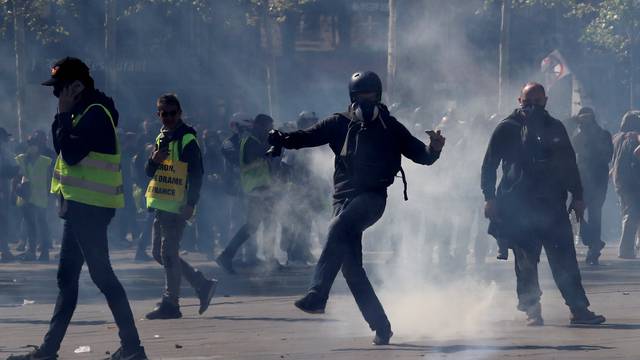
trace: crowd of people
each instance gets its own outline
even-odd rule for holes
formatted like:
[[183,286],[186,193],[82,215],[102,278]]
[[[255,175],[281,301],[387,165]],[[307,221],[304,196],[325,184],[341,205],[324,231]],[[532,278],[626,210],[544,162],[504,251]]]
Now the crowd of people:
[[[77,58],[65,58],[54,64],[51,78],[42,85],[51,86],[60,103],[50,134],[36,130],[22,143],[16,143],[8,132],[0,127],[0,223],[6,231],[0,234],[1,261],[48,261],[61,227],[58,280],[59,294],[51,325],[42,345],[31,353],[10,359],[54,359],[77,303],[78,279],[83,264],[87,263],[92,279],[105,295],[121,333],[122,347],[112,359],[145,359],[126,295],[112,269],[108,254],[109,248],[130,249],[135,261],[157,261],[165,270],[165,289],[159,304],[145,316],[149,319],[180,319],[180,283],[184,276],[200,299],[200,315],[208,309],[218,281],[207,277],[181,257],[181,248],[202,253],[232,275],[238,267],[254,267],[273,272],[288,266],[316,266],[308,292],[294,306],[311,314],[323,313],[336,275],[341,270],[364,318],[376,333],[374,344],[387,345],[392,336],[391,325],[363,267],[363,232],[379,221],[388,206],[390,213],[373,232],[382,232],[397,260],[403,254],[395,239],[409,236],[422,247],[411,249],[423,261],[452,269],[464,269],[471,255],[481,265],[490,253],[507,260],[510,248],[514,253],[519,309],[527,314],[529,326],[543,325],[537,270],[540,254],[544,247],[555,280],[571,312],[572,324],[601,324],[605,317],[591,312],[581,281],[568,210],[579,220],[579,236],[588,248],[586,264],[597,266],[605,243],[602,237],[602,210],[610,175],[619,196],[623,218],[619,258],[636,258],[640,212],[640,111],[626,112],[619,132],[613,136],[599,125],[594,109],[586,107],[563,124],[545,110],[547,99],[543,85],[532,83],[525,85],[519,97],[520,106],[510,116],[467,115],[453,108],[438,122],[417,121],[414,115],[394,117],[382,101],[382,82],[374,72],[357,72],[349,82],[349,109],[320,121],[313,111],[302,111],[296,121],[276,125],[271,115],[236,112],[229,118],[227,131],[190,123],[176,94],[163,94],[156,100],[157,120],[145,119],[137,133],[118,130],[119,115],[113,100],[95,88],[87,66]],[[430,200],[411,204],[411,217],[387,200],[387,188],[400,176],[405,201],[414,196]],[[325,171],[319,165],[334,156],[333,189]],[[425,186],[410,179],[425,179],[420,165],[433,165],[427,180],[439,186]],[[497,241],[495,246],[488,240],[486,228]],[[403,229],[412,229],[411,234],[394,234]]]

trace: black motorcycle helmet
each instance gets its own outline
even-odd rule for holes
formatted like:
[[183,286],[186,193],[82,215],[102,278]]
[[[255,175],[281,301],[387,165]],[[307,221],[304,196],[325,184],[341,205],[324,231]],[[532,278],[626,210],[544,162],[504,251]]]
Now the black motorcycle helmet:
[[379,76],[375,73],[371,71],[366,71],[362,72],[357,72],[353,74],[350,80],[349,85],[349,93],[352,104],[354,102],[357,94],[362,93],[377,93],[377,101],[380,102],[382,95],[382,82]]

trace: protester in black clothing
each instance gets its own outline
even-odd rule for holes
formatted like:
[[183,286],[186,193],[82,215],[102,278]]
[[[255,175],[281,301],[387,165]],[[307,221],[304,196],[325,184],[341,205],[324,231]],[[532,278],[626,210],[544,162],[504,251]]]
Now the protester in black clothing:
[[0,232],[0,262],[6,262],[13,261],[14,257],[10,250],[8,243],[9,233],[6,229],[8,228],[9,218],[10,189],[9,182],[18,172],[18,168],[7,152],[6,146],[11,136],[4,128],[0,127],[0,228],[5,229],[5,231]]
[[[107,235],[107,228],[115,213],[115,208],[121,206],[122,202],[117,186],[107,184],[102,177],[95,174],[105,173],[117,183],[120,176],[118,163],[112,162],[119,155],[116,131],[119,117],[112,100],[95,88],[87,66],[77,58],[64,58],[53,65],[51,78],[42,84],[52,86],[54,95],[59,98],[58,112],[52,125],[54,147],[58,156],[52,189],[59,193],[60,215],[64,220],[64,228],[57,279],[59,292],[50,326],[42,345],[28,354],[10,356],[8,360],[55,359],[76,307],[78,298],[79,279],[83,264],[87,264],[92,280],[105,296],[118,328],[122,347],[111,355],[111,359],[143,360],[147,358],[139,337],[125,291],[113,271],[109,258]],[[84,174],[82,181],[78,181],[80,172]]]
[[575,118],[578,125],[571,137],[583,186],[586,209],[586,218],[581,222],[579,231],[582,242],[589,248],[585,262],[590,265],[598,265],[601,252],[605,245],[601,237],[602,208],[606,197],[609,174],[609,165],[613,152],[613,146],[611,134],[605,130],[597,123],[594,111],[588,107],[583,107]]
[[381,218],[386,205],[387,187],[392,184],[397,173],[401,171],[400,164],[403,155],[419,164],[431,165],[438,159],[445,140],[439,132],[430,132],[431,143],[429,147],[415,137],[389,113],[385,105],[381,104],[382,84],[376,73],[367,71],[353,74],[349,87],[351,103],[346,113],[333,115],[310,128],[290,133],[272,132],[268,141],[274,146],[292,149],[329,145],[335,155],[334,190],[334,217],[330,225],[327,242],[316,267],[311,287],[306,295],[295,303],[298,308],[309,313],[323,313],[337,272],[341,269],[349,287],[365,319],[375,332],[374,345],[388,344],[392,334],[390,323],[363,268],[362,253],[362,233]]
[[619,251],[619,257],[625,259],[636,259],[637,253],[638,241],[640,237],[640,122],[640,110],[631,110],[624,115],[619,132],[613,137],[614,149],[611,172],[615,189],[619,197],[622,215],[622,227]]
[[[481,186],[485,199],[485,216],[491,220],[489,232],[497,238],[506,240],[515,255],[515,269],[517,281],[518,309],[527,313],[529,326],[543,325],[540,302],[541,292],[538,281],[538,266],[541,249],[545,249],[554,279],[572,313],[571,324],[598,324],[604,322],[605,318],[588,310],[589,302],[582,286],[573,239],[572,229],[566,206],[567,192],[572,194],[571,209],[581,222],[584,209],[582,186],[574,152],[564,126],[545,111],[547,99],[543,85],[529,82],[522,90],[519,100],[521,107],[500,123],[492,134],[482,166]],[[502,164],[502,178],[496,192],[496,169]]]

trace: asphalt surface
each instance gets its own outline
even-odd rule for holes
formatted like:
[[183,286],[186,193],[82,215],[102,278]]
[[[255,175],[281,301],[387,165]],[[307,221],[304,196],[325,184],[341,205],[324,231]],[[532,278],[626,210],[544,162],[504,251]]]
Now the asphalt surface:
[[[620,260],[615,257],[615,248],[607,246],[601,267],[583,267],[582,273],[593,310],[606,316],[607,324],[600,326],[569,326],[569,313],[553,283],[545,259],[540,266],[545,327],[531,328],[524,326],[524,315],[515,310],[515,288],[512,259],[503,263],[489,258],[484,266],[471,265],[465,270],[434,267],[403,274],[385,270],[407,259],[395,259],[388,253],[366,253],[366,265],[390,318],[395,335],[390,346],[371,346],[372,336],[339,274],[325,315],[307,315],[297,310],[292,302],[304,292],[312,272],[311,267],[296,267],[270,271],[263,268],[240,269],[239,275],[226,275],[213,263],[200,254],[184,254],[186,258],[208,275],[220,281],[213,305],[201,316],[197,315],[198,301],[184,282],[182,305],[183,318],[178,320],[143,320],[145,313],[153,308],[162,291],[163,272],[157,263],[133,263],[131,251],[115,251],[112,257],[117,274],[126,288],[147,353],[153,359],[410,359],[421,358],[446,359],[640,359],[640,260]],[[56,294],[56,263],[34,263],[0,264],[0,358],[30,350],[26,346],[39,344],[47,328]],[[59,354],[61,359],[101,359],[118,348],[117,330],[103,296],[92,283],[85,268],[81,280],[79,305]],[[90,352],[74,353],[82,346],[89,346]],[[416,272],[429,274],[415,277]]]

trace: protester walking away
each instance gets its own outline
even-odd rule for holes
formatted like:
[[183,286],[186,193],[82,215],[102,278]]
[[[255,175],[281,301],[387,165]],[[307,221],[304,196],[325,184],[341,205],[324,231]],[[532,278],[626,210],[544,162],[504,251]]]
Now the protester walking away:
[[[51,169],[52,159],[42,154],[36,137],[33,133],[27,140],[27,147],[26,152],[16,156],[16,161],[19,168],[18,176],[14,178],[17,200],[16,204],[20,209],[27,233],[28,244],[27,250],[18,257],[24,261],[33,261],[37,259],[43,262],[49,262],[50,238],[46,216],[46,211],[48,204],[48,181],[51,177]],[[38,246],[40,250],[39,258],[36,253]]]
[[387,345],[392,335],[391,326],[382,306],[376,295],[363,267],[362,250],[362,237],[364,230],[380,220],[386,205],[387,189],[393,182],[398,172],[404,173],[400,167],[402,155],[419,164],[431,165],[438,159],[446,139],[437,131],[428,133],[431,141],[429,147],[413,136],[405,127],[389,114],[387,107],[381,103],[382,85],[380,78],[371,71],[353,73],[349,84],[350,104],[347,112],[333,115],[310,128],[290,133],[272,132],[269,137],[270,144],[277,148],[297,149],[328,144],[335,154],[334,191],[334,217],[330,224],[327,241],[316,266],[311,286],[307,294],[295,302],[295,306],[307,313],[324,313],[330,290],[340,268],[360,310],[372,330],[376,332],[373,343],[377,345]]
[[[263,114],[258,114],[254,120],[251,131],[245,131],[241,138],[239,151],[240,167],[240,177],[242,189],[247,203],[246,208],[246,222],[236,233],[222,253],[216,258],[216,262],[224,269],[231,274],[235,273],[233,266],[233,259],[244,243],[253,238],[262,222],[264,229],[265,251],[272,250],[275,233],[273,211],[275,203],[273,166],[269,158],[265,155],[268,148],[267,139],[269,131],[273,129],[274,121],[270,116]],[[276,258],[271,258],[265,253],[267,260],[267,265],[273,264],[279,268]],[[255,256],[255,250],[250,248],[248,256]]]
[[80,59],[67,57],[53,64],[50,79],[44,82],[44,86],[52,86],[54,96],[58,97],[58,112],[52,125],[52,135],[57,157],[50,191],[59,196],[60,217],[65,220],[57,279],[59,292],[50,326],[42,345],[27,354],[10,356],[8,360],[55,359],[77,304],[79,279],[83,264],[87,264],[92,280],[105,296],[119,330],[121,346],[110,358],[131,360],[148,359],[141,344],[126,294],[111,266],[108,249],[107,228],[115,213],[115,209],[124,207],[124,198],[122,192],[122,176],[120,170],[120,152],[116,132],[118,113],[111,98],[96,89],[88,68]]
[[[547,101],[544,87],[537,83],[528,83],[523,87],[519,99],[520,107],[498,125],[492,134],[482,165],[481,186],[485,199],[485,216],[491,220],[489,232],[497,238],[507,242],[514,253],[518,300],[518,309],[526,313],[529,326],[540,326],[544,323],[540,305],[541,292],[538,280],[538,265],[542,248],[544,247],[555,282],[571,312],[571,324],[600,324],[606,320],[603,316],[595,314],[588,309],[590,305],[583,288],[574,245],[572,229],[568,211],[573,211],[578,221],[582,221],[584,209],[583,190],[574,151],[564,125],[549,115],[545,108]],[[497,168],[502,165],[502,178],[496,192]],[[571,204],[568,210],[566,204],[568,193],[572,195]]]
[[10,161],[7,149],[7,144],[11,136],[4,128],[0,127],[0,228],[5,230],[5,231],[0,232],[0,262],[9,262],[14,260],[14,257],[10,250],[8,243],[9,233],[7,230],[9,226],[9,211],[10,189],[9,183],[11,178],[12,178],[17,174],[18,168],[13,161]]
[[619,197],[622,216],[622,227],[619,251],[619,257],[623,259],[636,259],[640,236],[640,111],[633,110],[627,112],[623,117],[620,130],[613,138],[614,148],[611,173],[615,189]]
[[585,261],[590,265],[599,265],[599,258],[605,245],[601,237],[602,229],[602,210],[606,197],[609,175],[609,165],[613,152],[613,146],[611,134],[600,126],[596,120],[595,114],[592,108],[584,107],[579,112],[576,119],[578,125],[571,138],[574,149],[584,191],[584,197],[586,209],[586,216],[584,221],[580,222],[579,233],[583,243],[587,246],[588,250]]
[[200,301],[199,314],[203,314],[208,308],[216,289],[217,280],[205,278],[201,272],[195,269],[179,256],[180,243],[187,221],[193,217],[200,195],[203,175],[202,156],[198,145],[196,131],[182,121],[182,108],[175,94],[164,94],[157,99],[157,113],[162,125],[161,131],[156,140],[155,149],[148,161],[145,169],[147,176],[151,178],[146,193],[147,207],[155,212],[152,234],[152,253],[157,262],[163,266],[165,271],[165,290],[161,300],[153,311],[146,315],[146,319],[173,319],[182,317],[179,305],[180,286],[183,275],[194,289]]

